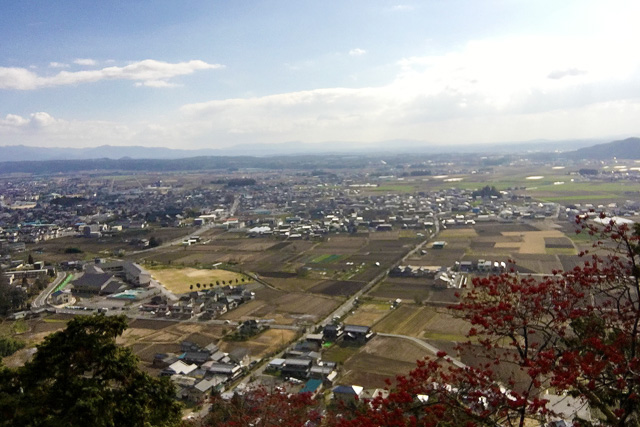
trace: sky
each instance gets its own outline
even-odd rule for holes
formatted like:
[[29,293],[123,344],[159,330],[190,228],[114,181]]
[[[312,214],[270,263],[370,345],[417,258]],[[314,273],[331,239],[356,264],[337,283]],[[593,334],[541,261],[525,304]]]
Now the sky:
[[636,0],[432,0],[410,1],[344,0],[235,1],[203,0],[100,0],[3,0],[0,4],[0,145],[25,145],[43,147],[92,147],[106,144],[195,149],[292,142],[319,144],[336,141],[356,147],[383,141],[414,141],[427,145],[443,145],[640,136],[640,58],[638,54],[640,3]]

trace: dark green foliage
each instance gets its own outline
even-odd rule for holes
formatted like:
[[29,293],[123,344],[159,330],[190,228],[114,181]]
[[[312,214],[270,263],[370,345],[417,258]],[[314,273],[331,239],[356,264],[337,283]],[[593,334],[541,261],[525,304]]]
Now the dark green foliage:
[[10,337],[0,337],[0,357],[4,357],[9,356],[21,349],[24,348],[25,344],[24,342]]
[[180,405],[174,401],[174,387],[167,378],[155,379],[138,369],[138,359],[129,349],[116,345],[116,339],[127,327],[125,316],[97,316],[78,316],[69,322],[66,329],[48,336],[38,349],[33,359],[23,367],[15,370],[7,368],[0,370],[0,426],[176,426],[180,424]]
[[65,196],[53,199],[50,203],[54,205],[58,205],[66,207],[72,207],[82,203],[86,201],[86,199],[82,197],[70,197]]
[[488,185],[479,190],[474,191],[472,194],[473,197],[482,197],[482,198],[494,196],[500,198],[501,196],[500,192],[497,190],[495,186],[488,186]]
[[241,186],[254,185],[256,184],[256,180],[252,178],[236,178],[232,179],[227,180],[227,186],[232,187]]
[[597,169],[593,169],[581,168],[583,169],[579,169],[579,174],[584,175],[596,175],[598,174],[598,170]]
[[80,249],[75,247],[68,247],[70,248],[66,248],[64,252],[66,254],[78,254],[84,252]]
[[19,311],[25,306],[27,298],[26,292],[22,290],[22,288],[15,286],[9,284],[8,280],[4,275],[2,270],[0,268],[0,316],[5,316],[11,312]]
[[151,236],[149,240],[149,247],[151,248],[159,246],[162,244],[162,240],[155,237],[156,236]]

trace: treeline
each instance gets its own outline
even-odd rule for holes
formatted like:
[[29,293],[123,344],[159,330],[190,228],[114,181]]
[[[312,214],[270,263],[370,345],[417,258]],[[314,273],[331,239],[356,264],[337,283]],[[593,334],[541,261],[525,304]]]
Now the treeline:
[[502,197],[500,192],[499,192],[495,186],[488,186],[488,185],[482,188],[483,189],[473,191],[472,196],[475,197],[480,197],[484,198],[494,196],[498,198]]
[[210,182],[213,184],[222,184],[226,185],[230,187],[248,186],[256,184],[256,180],[252,178],[234,178],[232,179],[217,179]]
[[404,172],[401,176],[405,177],[408,176],[428,176],[432,175],[432,172],[429,170],[415,170],[408,172]]

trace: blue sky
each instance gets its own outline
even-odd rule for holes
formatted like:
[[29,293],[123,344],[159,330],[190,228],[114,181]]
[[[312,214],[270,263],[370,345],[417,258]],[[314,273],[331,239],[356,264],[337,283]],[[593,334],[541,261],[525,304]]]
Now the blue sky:
[[637,54],[639,1],[533,0],[321,1],[44,1],[6,0],[0,4],[0,145],[87,147],[105,144],[159,146],[178,148],[221,148],[239,144],[342,141],[356,145],[395,139],[413,140],[435,145],[551,139],[618,137],[640,135],[640,59]]

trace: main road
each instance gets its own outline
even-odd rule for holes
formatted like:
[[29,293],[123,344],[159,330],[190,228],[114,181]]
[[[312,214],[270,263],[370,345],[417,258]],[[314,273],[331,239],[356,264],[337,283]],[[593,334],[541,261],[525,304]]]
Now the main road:
[[53,291],[65,278],[67,274],[63,272],[58,272],[55,280],[47,286],[47,288],[40,293],[34,300],[32,303],[31,308],[32,311],[48,306],[47,300],[50,295]]

